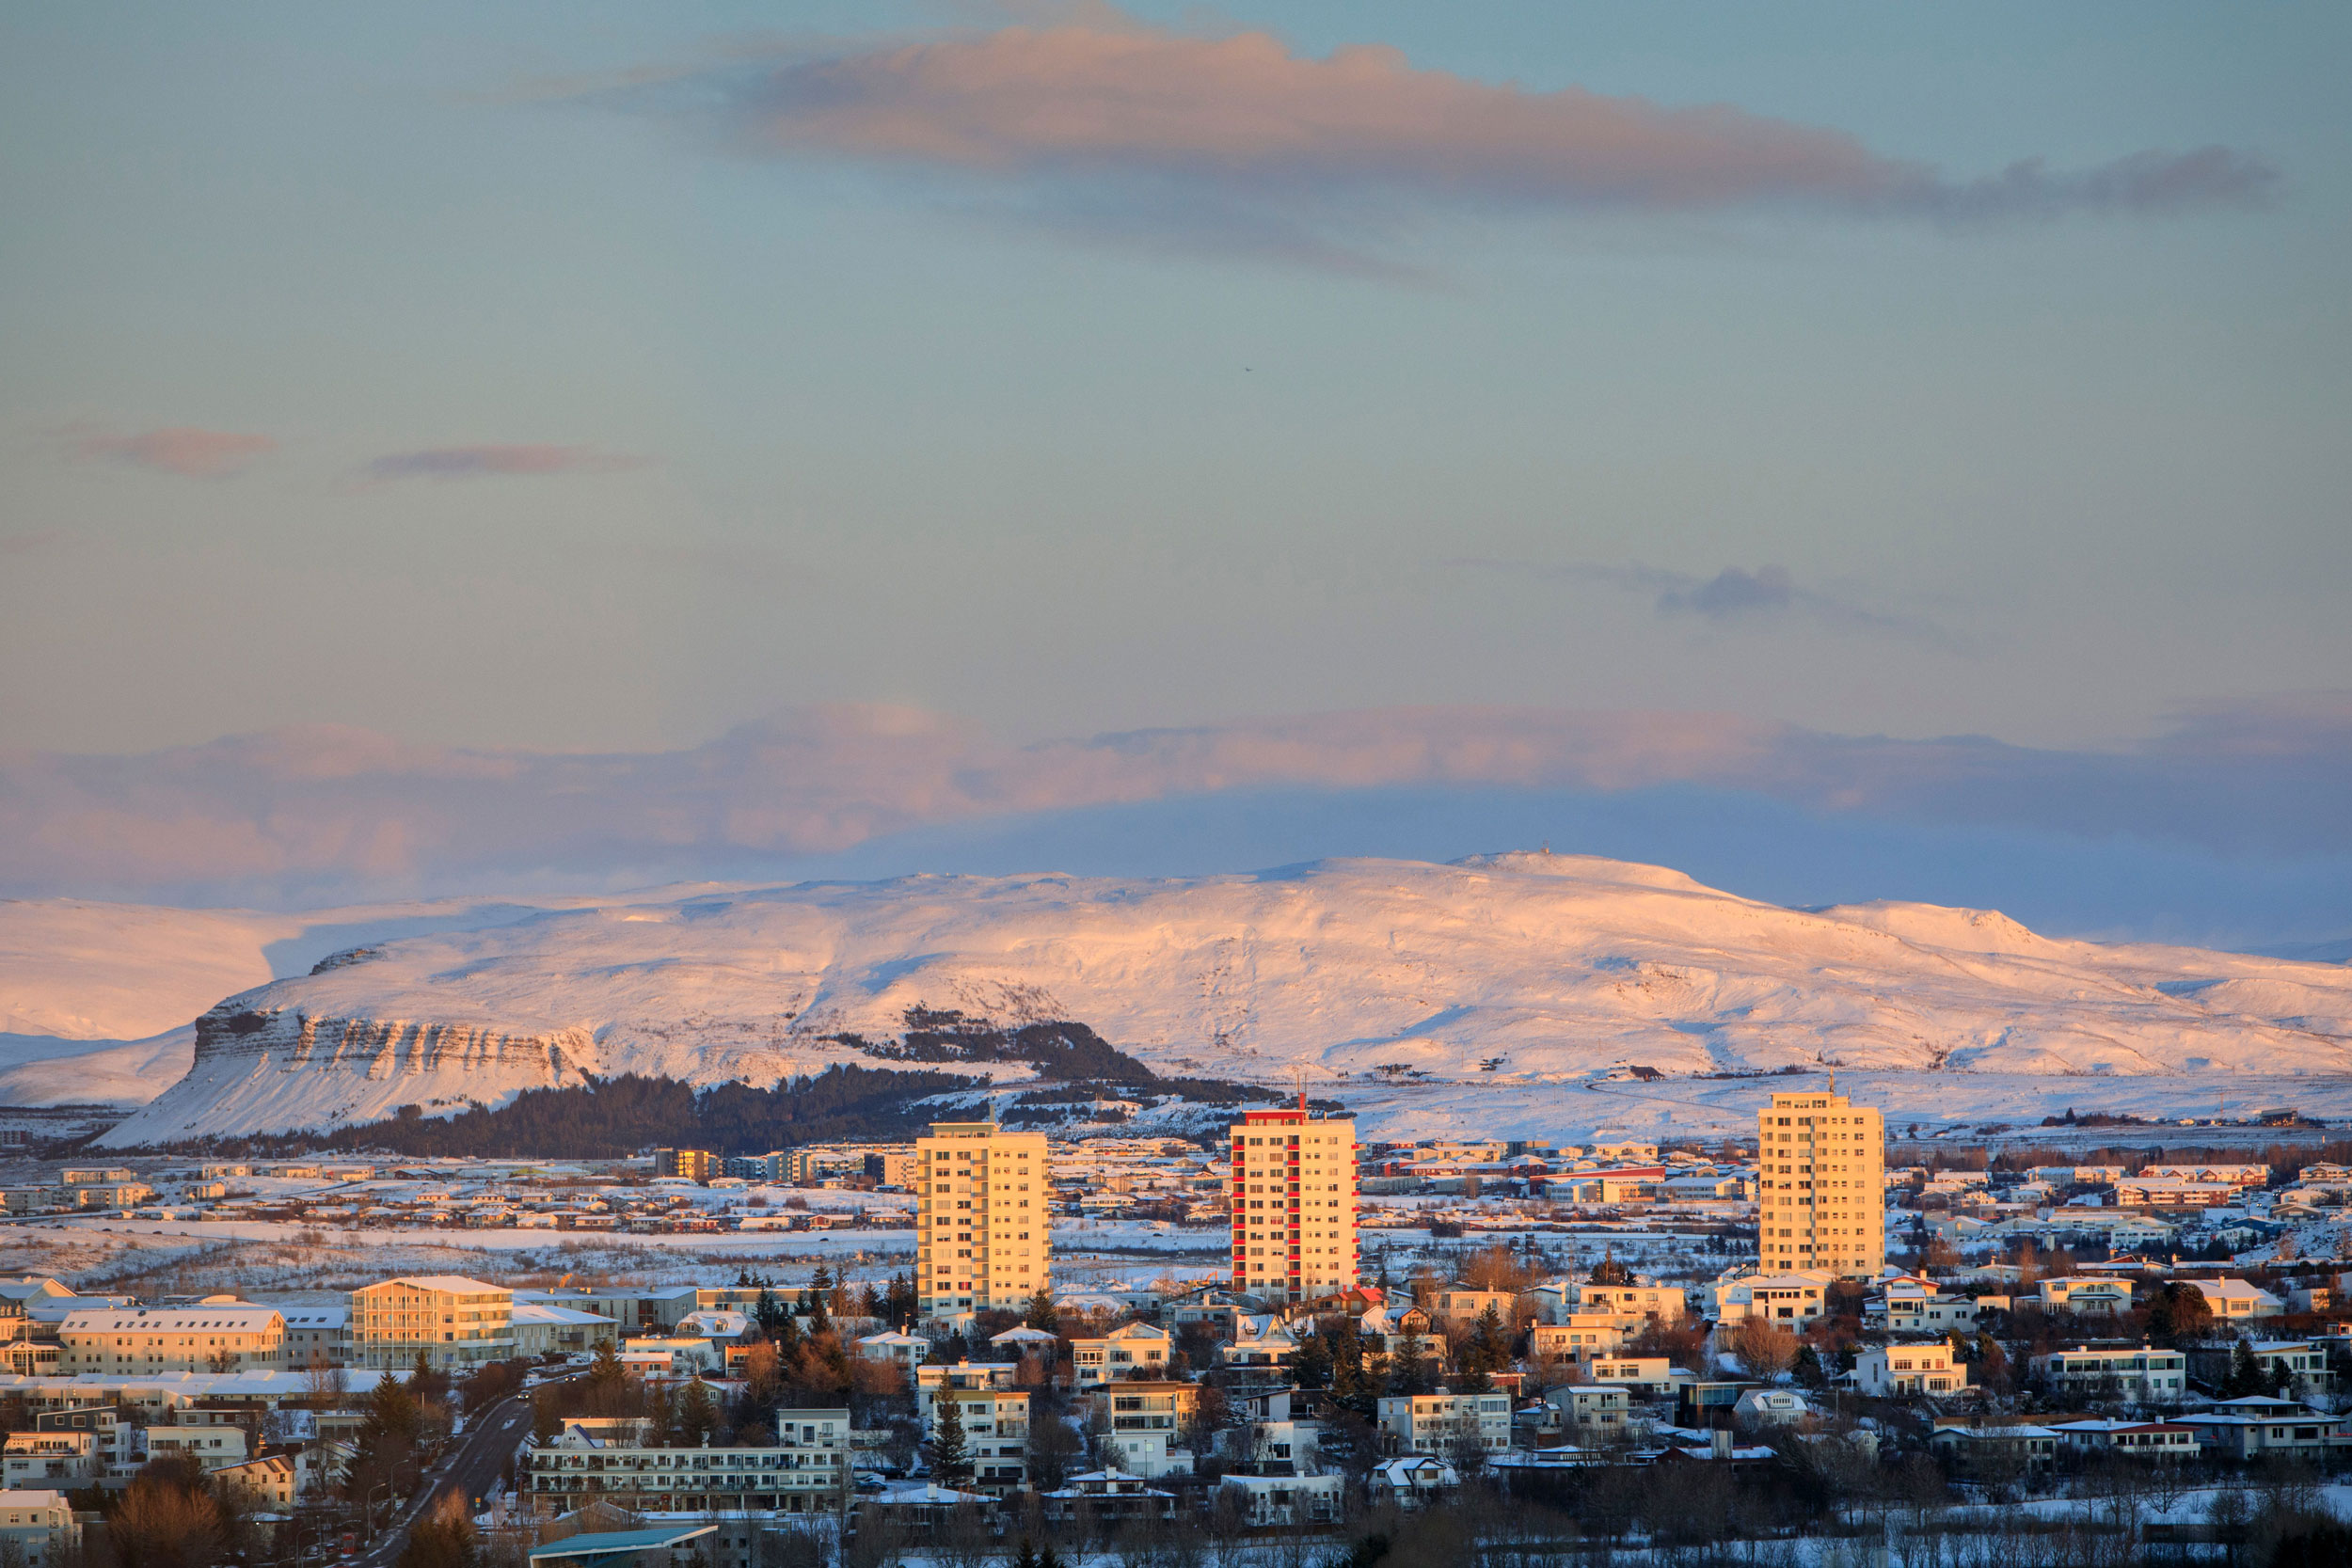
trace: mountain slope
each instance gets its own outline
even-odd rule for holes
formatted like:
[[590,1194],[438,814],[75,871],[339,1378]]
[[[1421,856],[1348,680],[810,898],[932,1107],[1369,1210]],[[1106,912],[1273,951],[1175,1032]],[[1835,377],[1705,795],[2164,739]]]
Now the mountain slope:
[[1733,896],[1657,866],[1517,853],[1455,863],[1339,860],[1250,875],[1142,882],[1047,876],[798,885],[549,911],[495,929],[410,937],[328,959],[314,973],[240,992],[200,1019],[190,1074],[111,1135],[114,1144],[374,1120],[411,1101],[437,1110],[618,1070],[761,1083],[868,1056],[855,1040],[896,1037],[913,1008],[951,1009],[996,1023],[1078,1020],[1164,1071],[1285,1080],[1295,1066],[1325,1085],[1379,1070],[1459,1076],[1552,1081],[1633,1063],[1677,1074],[1820,1065],[2017,1073],[2344,1072],[2352,1063],[2352,971],[2229,954],[2043,939],[1996,914],[1895,904],[1801,911]]

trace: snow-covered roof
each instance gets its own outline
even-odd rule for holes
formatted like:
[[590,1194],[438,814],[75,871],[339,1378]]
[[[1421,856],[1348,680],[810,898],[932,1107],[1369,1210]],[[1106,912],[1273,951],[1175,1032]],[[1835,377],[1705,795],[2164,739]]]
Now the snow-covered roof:
[[358,1294],[364,1291],[379,1290],[391,1285],[405,1286],[430,1291],[449,1293],[495,1293],[512,1296],[508,1288],[463,1276],[452,1275],[421,1275],[418,1276],[398,1276],[372,1284],[353,1292]]
[[274,1323],[283,1327],[283,1317],[278,1308],[241,1304],[236,1306],[199,1306],[181,1307],[82,1308],[69,1312],[62,1323],[64,1333],[151,1332],[176,1333],[214,1329],[250,1333],[266,1331]]
[[614,1326],[614,1320],[598,1314],[540,1303],[518,1303],[512,1307],[512,1322],[516,1326]]

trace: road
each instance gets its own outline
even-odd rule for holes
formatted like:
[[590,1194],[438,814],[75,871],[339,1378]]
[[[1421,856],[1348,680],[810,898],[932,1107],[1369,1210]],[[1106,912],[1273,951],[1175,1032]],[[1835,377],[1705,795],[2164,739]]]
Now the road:
[[511,1398],[491,1405],[469,1421],[469,1430],[453,1454],[432,1469],[416,1500],[402,1510],[372,1546],[358,1554],[355,1560],[365,1568],[384,1568],[394,1560],[405,1544],[409,1528],[425,1515],[441,1496],[453,1491],[462,1494],[470,1512],[475,1499],[484,1497],[503,1474],[505,1464],[529,1429],[532,1412],[529,1402]]

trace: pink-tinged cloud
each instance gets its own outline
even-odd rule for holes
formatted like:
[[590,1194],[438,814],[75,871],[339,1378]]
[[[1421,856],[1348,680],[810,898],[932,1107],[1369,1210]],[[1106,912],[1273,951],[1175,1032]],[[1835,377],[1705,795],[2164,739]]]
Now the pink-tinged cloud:
[[222,432],[188,427],[167,427],[133,435],[80,434],[71,438],[70,451],[79,460],[119,464],[186,478],[215,479],[232,475],[278,447],[276,440],[265,435]]
[[0,893],[289,903],[603,877],[644,882],[680,877],[762,875],[797,858],[841,853],[898,834],[993,821],[1071,819],[1104,809],[1279,792],[1464,791],[1463,805],[1488,791],[1629,792],[1677,787],[1764,798],[1812,812],[2195,849],[2199,853],[2316,860],[2352,856],[2352,692],[2216,705],[2141,745],[2104,752],[2039,751],[1970,736],[1918,740],[1838,736],[1705,713],[1405,708],[1308,715],[1003,746],[972,726],[914,709],[803,709],[680,752],[601,755],[411,746],[365,731],[312,725],[127,757],[0,752]]
[[647,466],[648,458],[605,452],[590,447],[538,444],[490,444],[427,449],[384,455],[367,464],[364,472],[371,481],[389,481],[415,478],[449,480],[488,476],[538,476],[624,471]]
[[2222,147],[2178,154],[2144,150],[2086,171],[2055,171],[2029,158],[1986,179],[1954,182],[1927,165],[1877,154],[1850,134],[1715,105],[1676,107],[1570,87],[1541,92],[1414,67],[1395,48],[1356,45],[1321,58],[1297,54],[1266,33],[1198,39],[1115,22],[1021,28],[794,59],[755,77],[721,79],[739,143],[770,154],[834,156],[1075,185],[1068,221],[1102,218],[1104,184],[1141,184],[1140,203],[1177,221],[1248,228],[1229,203],[1240,198],[1292,234],[1306,221],[1292,201],[1334,217],[1347,205],[1443,204],[1561,211],[1597,208],[1698,211],[1780,204],[1977,217],[2087,209],[2163,210],[2258,199],[2275,177],[2262,161]]

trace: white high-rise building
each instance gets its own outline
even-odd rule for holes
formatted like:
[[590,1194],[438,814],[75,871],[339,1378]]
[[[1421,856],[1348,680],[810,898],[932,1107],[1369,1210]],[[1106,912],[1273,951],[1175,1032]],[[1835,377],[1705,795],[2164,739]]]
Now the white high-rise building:
[[1773,1094],[1769,1107],[1758,1112],[1758,1176],[1759,1266],[1767,1271],[1820,1270],[1841,1276],[1877,1277],[1885,1266],[1883,1118],[1878,1110],[1851,1106],[1841,1095]]
[[1050,1287],[1050,1234],[1047,1141],[1042,1132],[1008,1133],[994,1122],[940,1122],[916,1141],[915,1185],[918,1196],[916,1291],[920,1315],[928,1321],[985,1309],[1024,1310],[1038,1289]]
[[1329,1295],[1358,1283],[1355,1126],[1351,1119],[1311,1119],[1302,1100],[1299,1109],[1246,1112],[1243,1121],[1230,1126],[1232,1289],[1264,1298],[1301,1300]]

